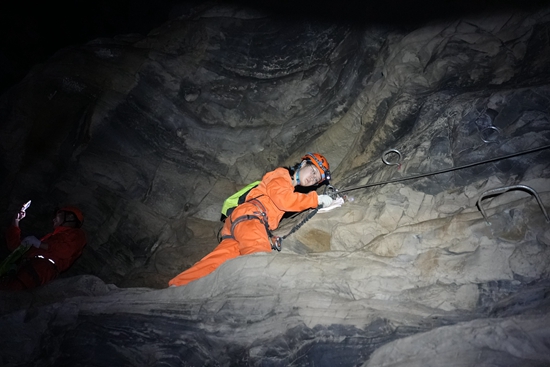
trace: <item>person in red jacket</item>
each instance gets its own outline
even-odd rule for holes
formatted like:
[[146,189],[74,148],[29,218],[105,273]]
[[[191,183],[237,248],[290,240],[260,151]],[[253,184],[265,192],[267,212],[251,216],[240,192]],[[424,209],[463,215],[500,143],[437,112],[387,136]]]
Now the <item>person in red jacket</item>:
[[0,290],[20,290],[34,288],[45,284],[56,278],[58,274],[68,269],[81,254],[86,243],[86,236],[81,227],[84,218],[80,209],[70,206],[66,206],[57,211],[53,221],[54,231],[39,239],[33,235],[20,240],[21,232],[18,223],[26,216],[25,211],[18,212],[14,218],[11,226],[7,229],[6,238],[8,247],[12,252],[19,246],[29,247],[15,272],[7,275],[0,279]]
[[307,193],[296,192],[294,187],[299,186],[310,187],[330,180],[329,162],[321,155],[317,153],[308,153],[303,157],[301,162],[290,168],[281,167],[265,174],[259,185],[250,191],[246,202],[237,206],[226,220],[222,232],[222,241],[213,251],[191,267],[169,281],[169,286],[181,286],[211,273],[224,262],[240,255],[251,254],[257,252],[270,252],[273,248],[268,232],[277,228],[281,219],[286,212],[299,212],[311,208],[316,208],[320,205],[329,206],[333,200],[327,195],[318,195],[314,190]]

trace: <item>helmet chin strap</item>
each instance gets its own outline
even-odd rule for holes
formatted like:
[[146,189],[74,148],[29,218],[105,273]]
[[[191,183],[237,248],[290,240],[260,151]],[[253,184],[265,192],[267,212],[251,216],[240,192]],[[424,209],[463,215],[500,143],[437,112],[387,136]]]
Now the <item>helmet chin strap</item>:
[[63,216],[63,220],[61,224],[59,225],[61,226],[67,222],[66,217],[67,216],[65,211],[62,211]]
[[295,175],[295,180],[297,185],[300,185],[299,173],[301,168],[301,164],[297,169]]
[[300,170],[302,167],[306,165],[306,161],[304,159],[298,166],[295,172],[295,177],[296,185],[300,185],[300,177],[299,179]]

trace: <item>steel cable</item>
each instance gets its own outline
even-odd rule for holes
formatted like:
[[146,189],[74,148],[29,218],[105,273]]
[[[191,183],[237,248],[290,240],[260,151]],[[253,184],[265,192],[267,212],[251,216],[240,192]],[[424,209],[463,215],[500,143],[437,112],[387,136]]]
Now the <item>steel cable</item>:
[[488,159],[455,167],[453,167],[433,172],[421,174],[395,179],[374,183],[364,185],[336,191],[335,193],[338,194],[351,191],[370,187],[392,183],[421,178],[425,177],[449,172],[463,169],[468,168],[479,165],[493,162],[531,153],[550,148],[550,145],[546,145],[544,146],[535,148],[498,157]]

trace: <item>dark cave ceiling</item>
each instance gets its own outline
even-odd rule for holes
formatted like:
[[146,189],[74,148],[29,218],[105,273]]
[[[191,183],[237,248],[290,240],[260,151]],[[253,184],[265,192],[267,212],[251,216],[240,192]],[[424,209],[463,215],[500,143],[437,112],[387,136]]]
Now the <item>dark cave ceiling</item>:
[[[188,13],[199,1],[160,0],[154,1],[147,0],[135,1],[126,0],[113,2],[105,0],[86,2],[74,0],[64,2],[35,4],[28,1],[12,2],[3,2],[0,6],[0,25],[1,29],[0,48],[0,94],[22,79],[35,64],[42,63],[60,49],[74,45],[81,44],[96,38],[132,33],[146,34],[166,21]],[[331,21],[344,21],[364,24],[365,22],[382,23],[411,27],[430,21],[444,18],[461,16],[467,14],[494,11],[498,9],[513,8],[531,9],[546,5],[549,0],[534,0],[529,2],[517,0],[461,0],[444,1],[422,0],[410,1],[404,0],[372,1],[345,0],[336,2],[327,0],[322,1],[304,0],[271,0],[259,2],[250,0],[221,0],[217,3],[236,4],[245,7],[255,7],[277,13],[287,18],[316,18]],[[215,2],[204,2],[205,6]]]

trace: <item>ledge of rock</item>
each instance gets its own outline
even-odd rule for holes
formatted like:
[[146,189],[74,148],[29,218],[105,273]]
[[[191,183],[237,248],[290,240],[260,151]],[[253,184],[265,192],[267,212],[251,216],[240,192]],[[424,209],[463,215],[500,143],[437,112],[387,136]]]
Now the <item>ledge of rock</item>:
[[[0,97],[0,204],[6,225],[22,201],[34,200],[22,226],[23,234],[48,234],[52,210],[61,203],[76,203],[83,209],[89,241],[81,258],[57,280],[36,290],[0,294],[0,364],[4,366],[147,366],[543,366],[550,365],[549,281],[550,251],[550,68],[550,9],[512,10],[433,21],[418,27],[306,20],[294,21],[270,12],[212,3],[200,5],[142,36],[136,34],[97,39],[59,51]],[[330,160],[334,188],[347,200],[340,208],[313,216],[283,242],[283,251],[244,256],[228,261],[213,273],[184,287],[166,288],[169,280],[215,248],[223,199],[275,167],[295,163],[307,151],[319,151]],[[284,219],[277,233],[285,236],[309,214],[304,212]]]

